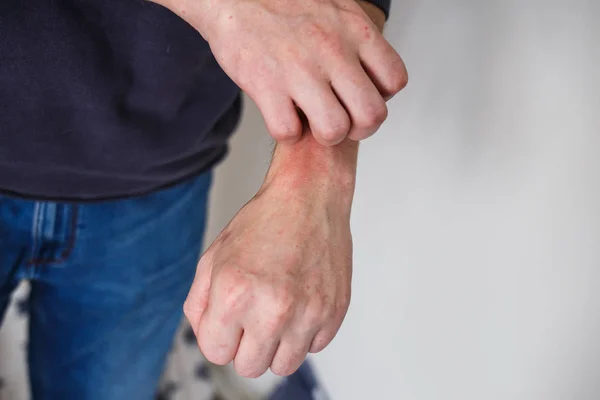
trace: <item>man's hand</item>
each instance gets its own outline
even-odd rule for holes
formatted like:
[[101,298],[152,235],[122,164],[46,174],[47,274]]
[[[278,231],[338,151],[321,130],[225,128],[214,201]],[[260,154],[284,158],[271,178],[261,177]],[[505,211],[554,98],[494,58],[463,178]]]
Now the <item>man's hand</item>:
[[339,328],[349,306],[352,264],[352,244],[349,222],[355,175],[357,144],[350,141],[328,148],[316,143],[308,130],[295,145],[278,145],[265,183],[253,199],[244,206],[217,238],[201,258],[184,310],[198,339],[199,347],[209,361],[222,365],[234,360],[235,370],[244,377],[259,377],[270,367],[275,374],[286,375],[293,373],[305,359],[307,352],[319,352],[332,340]]
[[[269,85],[269,73],[275,73],[275,78],[285,77],[283,72],[268,68],[274,62],[293,67],[294,56],[302,55],[311,60],[292,71],[301,72],[313,61],[316,70],[333,72],[315,58],[310,59],[307,49],[290,42],[290,37],[301,42],[303,38],[282,31],[281,36],[288,39],[287,46],[277,47],[276,41],[267,41],[268,45],[281,50],[292,58],[273,56],[259,66],[260,78],[256,86],[248,76],[248,85],[259,93],[264,90],[262,107],[269,110],[265,117],[268,125],[282,128],[274,135],[287,140],[277,146],[265,182],[255,197],[246,204],[216,239],[200,260],[195,278],[184,307],[185,313],[197,337],[200,348],[209,361],[224,365],[233,360],[237,372],[244,377],[257,377],[270,368],[276,374],[289,375],[299,367],[308,352],[317,352],[325,348],[337,333],[349,306],[352,268],[352,242],[349,223],[355,181],[358,144],[347,139],[333,147],[324,147],[315,142],[336,143],[341,140],[326,129],[316,134],[306,127],[298,143],[291,140],[301,127],[294,106],[281,101],[297,102],[284,88],[302,91],[302,80],[287,79],[282,83],[274,79]],[[376,84],[380,96],[389,97],[406,84],[406,74],[402,60],[377,38],[370,37],[373,50],[359,48],[373,62],[388,54],[388,63],[373,70],[361,59]],[[352,124],[350,137],[356,139],[370,135],[377,127],[378,121],[367,124],[369,112],[376,111],[372,104],[364,110],[359,109],[365,100],[355,96],[369,95],[369,85],[362,79],[349,82],[331,79],[329,89],[339,96],[338,86],[349,96],[342,108],[349,111]],[[250,0],[242,6],[273,17],[279,13],[295,23],[310,27],[314,41],[308,43],[317,47],[320,39],[332,49],[346,49],[333,40],[328,26],[308,23],[312,14],[299,17],[298,11],[289,15],[279,8],[276,13],[265,5]],[[383,28],[384,15],[377,7],[362,1],[361,6],[379,31]],[[330,18],[352,15],[355,22],[361,14],[351,7],[335,9],[326,1],[323,6]],[[320,116],[330,116],[327,103],[317,90],[313,101],[324,108],[308,117],[314,130]],[[307,83],[323,87],[323,74],[308,74],[303,75]],[[345,65],[338,57],[343,73],[352,75],[352,65]],[[232,66],[236,69],[248,55],[243,53]],[[372,35],[371,24],[363,31]],[[347,132],[341,130],[337,133],[343,139]],[[303,97],[309,106],[312,100]]]
[[406,85],[407,73],[402,59],[384,38],[373,20],[367,14],[369,9],[383,23],[383,11],[365,3],[363,8],[354,0],[154,0],[169,8],[197,29],[209,43],[217,60],[224,70],[258,105],[270,133],[279,142],[294,142],[300,138],[302,127],[299,109],[307,117],[312,133],[321,144],[332,145],[339,143],[346,137],[355,140],[361,140],[373,134],[387,117],[386,101]]

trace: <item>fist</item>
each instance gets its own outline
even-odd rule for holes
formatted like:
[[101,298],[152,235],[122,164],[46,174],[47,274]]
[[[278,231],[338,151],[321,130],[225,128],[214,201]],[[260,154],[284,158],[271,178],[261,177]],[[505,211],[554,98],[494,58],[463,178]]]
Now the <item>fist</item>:
[[289,375],[299,367],[309,352],[319,352],[334,338],[348,309],[350,298],[352,243],[349,224],[349,212],[340,212],[340,207],[322,205],[317,200],[309,201],[299,193],[268,187],[262,189],[235,217],[221,233],[200,260],[192,287],[184,306],[184,311],[197,337],[200,349],[209,361],[221,365],[233,362],[237,373],[245,377],[258,377],[270,368],[276,375]]

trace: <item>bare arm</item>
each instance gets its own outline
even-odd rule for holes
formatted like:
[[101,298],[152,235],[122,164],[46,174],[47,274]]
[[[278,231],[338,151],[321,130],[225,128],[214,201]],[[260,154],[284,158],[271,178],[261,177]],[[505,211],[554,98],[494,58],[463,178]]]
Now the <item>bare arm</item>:
[[[278,375],[289,375],[299,367],[309,352],[319,352],[331,342],[341,325],[350,303],[352,267],[352,239],[350,231],[350,213],[356,174],[358,144],[348,138],[331,147],[321,146],[308,127],[304,127],[301,138],[293,143],[280,143],[276,147],[270,168],[261,189],[238,213],[216,239],[200,260],[195,278],[184,307],[185,313],[197,337],[200,348],[209,361],[222,365],[233,361],[237,372],[244,377],[260,377],[268,368]],[[379,20],[383,13],[374,7],[374,20]]]
[[[347,139],[338,145],[331,147],[323,147],[311,136],[309,132],[305,132],[300,141],[293,144],[277,144],[269,172],[265,181],[266,185],[276,177],[286,176],[297,185],[305,185],[312,186],[315,192],[321,191],[321,196],[333,196],[338,203],[340,208],[345,210],[349,214],[354,191],[357,163],[358,143]],[[368,2],[359,1],[360,5],[378,29],[382,32],[385,24],[385,15],[380,9]]]

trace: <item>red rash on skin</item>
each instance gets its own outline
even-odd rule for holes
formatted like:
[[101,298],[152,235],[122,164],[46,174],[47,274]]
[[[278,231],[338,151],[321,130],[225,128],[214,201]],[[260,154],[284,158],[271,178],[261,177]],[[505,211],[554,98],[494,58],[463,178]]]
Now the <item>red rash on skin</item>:
[[299,174],[298,178],[309,177],[313,178],[315,175],[326,176],[331,175],[335,166],[334,158],[337,158],[336,153],[339,153],[339,149],[332,147],[324,147],[315,140],[311,133],[305,133],[300,141],[294,145],[292,150],[285,153],[285,164],[292,168]]
[[308,128],[306,128],[301,139],[293,144],[278,144],[272,163],[263,188],[269,187],[272,183],[278,187],[277,191],[282,197],[303,198],[308,202],[312,198],[327,198],[336,204],[350,206],[354,189],[356,170],[356,161],[358,150],[358,143],[348,140],[334,146],[326,147],[317,142]]

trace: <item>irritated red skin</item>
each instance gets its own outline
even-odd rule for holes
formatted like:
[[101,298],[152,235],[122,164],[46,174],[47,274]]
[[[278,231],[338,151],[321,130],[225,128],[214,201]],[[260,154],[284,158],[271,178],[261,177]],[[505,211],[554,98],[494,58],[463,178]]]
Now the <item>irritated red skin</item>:
[[364,27],[365,37],[367,40],[371,38],[371,35],[369,26],[365,25]]
[[300,196],[305,196],[307,200],[323,200],[339,207],[350,209],[354,192],[358,150],[358,143],[348,139],[337,145],[328,147],[318,143],[310,131],[306,128],[301,139],[293,144],[287,143],[277,144],[270,168],[261,191],[274,185],[278,186],[276,191],[284,196],[292,196],[296,199]]

